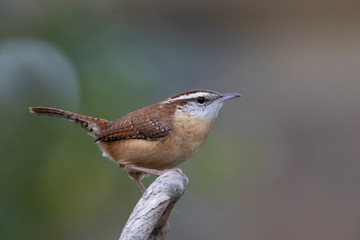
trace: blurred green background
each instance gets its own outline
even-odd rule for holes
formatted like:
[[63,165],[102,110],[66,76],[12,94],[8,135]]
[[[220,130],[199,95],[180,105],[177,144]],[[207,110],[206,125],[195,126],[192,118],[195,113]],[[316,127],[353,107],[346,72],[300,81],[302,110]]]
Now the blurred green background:
[[[132,111],[188,89],[202,88],[225,92],[241,92],[245,97],[228,102],[223,108],[206,143],[200,152],[181,166],[190,179],[186,192],[170,219],[172,227],[167,239],[360,239],[360,110],[360,2],[351,0],[255,1],[154,1],[106,0],[100,1],[0,0],[0,157],[0,239],[117,239],[130,213],[141,195],[137,186],[114,164],[103,157],[91,138],[79,127],[63,120],[30,115],[28,106],[50,106],[112,120]],[[151,177],[145,180],[147,185],[155,178]]]

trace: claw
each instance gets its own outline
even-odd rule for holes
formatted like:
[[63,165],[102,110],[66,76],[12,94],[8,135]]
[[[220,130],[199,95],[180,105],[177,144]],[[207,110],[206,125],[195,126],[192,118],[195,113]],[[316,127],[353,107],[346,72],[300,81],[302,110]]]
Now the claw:
[[186,181],[186,186],[189,182],[189,180],[186,174],[184,173],[183,172],[180,168],[176,168],[174,169],[168,169],[170,170],[174,170],[180,174]]

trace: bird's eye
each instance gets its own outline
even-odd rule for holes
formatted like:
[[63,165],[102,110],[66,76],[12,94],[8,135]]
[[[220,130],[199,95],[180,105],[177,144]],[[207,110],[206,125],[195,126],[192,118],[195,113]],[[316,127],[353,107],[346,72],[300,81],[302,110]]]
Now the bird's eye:
[[205,98],[203,97],[197,97],[196,99],[198,103],[203,104],[205,102]]

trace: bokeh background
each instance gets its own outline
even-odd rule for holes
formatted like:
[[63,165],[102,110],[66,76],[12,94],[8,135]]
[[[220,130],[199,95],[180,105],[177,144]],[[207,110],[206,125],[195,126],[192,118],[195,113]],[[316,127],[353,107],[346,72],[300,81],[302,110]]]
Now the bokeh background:
[[[176,1],[88,0],[84,1],[26,0],[0,0],[0,215],[0,239],[117,239],[130,213],[141,195],[135,183],[113,163],[103,157],[91,138],[79,126],[62,120],[31,115],[28,106],[51,106],[111,120],[187,89],[202,88],[226,92],[240,92],[245,96],[228,103],[224,106],[205,145],[199,153],[181,166],[191,181],[171,218],[171,229],[167,239],[360,239],[360,3],[354,0],[250,1]],[[155,179],[151,177],[144,181],[148,184]]]

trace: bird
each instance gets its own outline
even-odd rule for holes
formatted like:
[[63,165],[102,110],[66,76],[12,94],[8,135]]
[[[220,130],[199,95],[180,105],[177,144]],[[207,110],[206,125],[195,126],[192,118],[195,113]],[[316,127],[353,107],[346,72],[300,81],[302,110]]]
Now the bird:
[[[222,94],[211,90],[196,89],[178,93],[159,102],[129,113],[116,120],[112,121],[83,115],[64,110],[48,107],[29,107],[30,112],[39,115],[51,116],[66,119],[76,123],[86,130],[94,139],[94,142],[98,144],[104,156],[108,157],[121,168],[127,171],[129,176],[136,182],[142,192],[146,190],[141,181],[143,177],[149,174],[153,174],[159,176],[165,172],[177,166],[194,155],[203,145],[209,133],[210,129],[225,101],[243,96],[238,93],[228,93]],[[176,167],[176,171],[182,174],[181,170]]]

